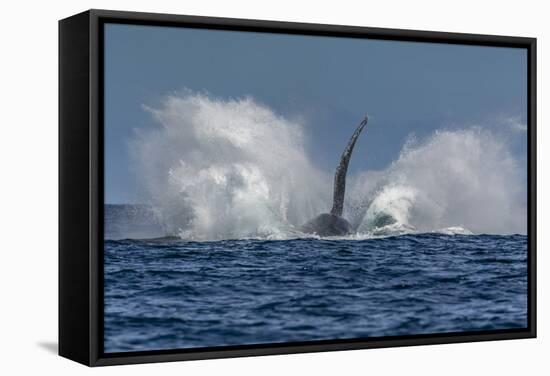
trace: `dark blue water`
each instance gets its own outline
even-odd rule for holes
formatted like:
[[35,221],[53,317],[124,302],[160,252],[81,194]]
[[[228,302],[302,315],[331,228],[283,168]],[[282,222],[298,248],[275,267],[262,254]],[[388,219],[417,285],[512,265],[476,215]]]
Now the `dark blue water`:
[[283,342],[516,328],[527,327],[527,238],[523,236],[478,236],[423,234],[364,240],[327,240],[309,239],[276,241],[248,240],[193,242],[170,239],[154,241],[105,241],[104,265],[105,287],[105,352],[169,349]]

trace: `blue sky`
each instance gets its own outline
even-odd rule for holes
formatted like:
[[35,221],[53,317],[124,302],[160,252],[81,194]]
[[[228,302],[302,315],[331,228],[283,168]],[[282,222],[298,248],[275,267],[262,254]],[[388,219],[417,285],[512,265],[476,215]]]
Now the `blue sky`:
[[367,112],[370,117],[369,125],[354,153],[365,157],[351,161],[350,172],[385,168],[395,158],[411,132],[418,138],[426,137],[437,129],[463,128],[472,125],[480,125],[496,132],[510,132],[514,138],[510,145],[518,160],[526,161],[526,132],[511,132],[527,122],[527,55],[524,49],[391,41],[191,29],[166,27],[106,24],[105,36],[105,203],[139,202],[135,173],[131,167],[128,145],[136,129],[158,126],[143,106],[157,107],[165,95],[185,89],[208,92],[216,97],[223,98],[250,96],[269,107],[279,115],[305,119],[308,152],[315,164],[326,171],[333,171],[352,131]]

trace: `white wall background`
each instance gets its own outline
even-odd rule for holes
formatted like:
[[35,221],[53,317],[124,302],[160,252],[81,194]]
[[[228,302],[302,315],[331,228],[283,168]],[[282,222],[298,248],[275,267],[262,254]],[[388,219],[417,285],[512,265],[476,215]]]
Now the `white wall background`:
[[[546,127],[549,106],[550,26],[546,2],[539,0],[492,1],[466,0],[449,2],[433,0],[356,1],[340,0],[332,2],[288,0],[251,1],[243,0],[195,0],[179,1],[157,0],[107,0],[86,1],[74,0],[51,2],[10,1],[3,3],[0,38],[0,92],[2,96],[0,111],[0,271],[0,373],[4,375],[40,373],[70,375],[91,374],[143,375],[153,373],[199,375],[255,375],[312,374],[329,375],[349,373],[433,375],[496,374],[500,375],[541,374],[550,370],[550,339],[548,288],[550,288],[548,218],[545,214],[550,204],[544,193],[549,191],[550,175],[550,129]],[[538,37],[538,165],[539,217],[538,265],[539,339],[524,340],[355,351],[172,363],[90,369],[54,355],[57,335],[57,20],[90,8],[99,8],[201,15],[444,31]]]

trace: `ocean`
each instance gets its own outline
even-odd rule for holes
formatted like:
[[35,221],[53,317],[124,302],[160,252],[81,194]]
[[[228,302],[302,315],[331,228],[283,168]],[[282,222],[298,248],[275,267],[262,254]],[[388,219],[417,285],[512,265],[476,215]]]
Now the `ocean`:
[[104,349],[106,353],[308,341],[523,328],[527,327],[527,237],[523,235],[467,235],[456,233],[409,233],[386,236],[335,238],[292,238],[279,240],[253,239],[198,241],[156,236],[163,230],[133,222],[131,227],[154,239],[120,238],[120,234],[133,235],[113,223],[116,207],[107,208],[104,250]]
[[[118,154],[106,155],[105,201],[110,203],[134,200],[148,205],[104,205],[104,351],[111,352],[201,348],[207,347],[496,330],[527,327],[527,185],[524,158],[514,151],[526,140],[524,133],[504,134],[507,127],[456,125],[429,130],[417,124],[407,137],[383,145],[383,155],[375,156],[382,149],[368,144],[385,132],[374,119],[358,140],[354,124],[332,127],[326,143],[313,148],[317,127],[305,118],[287,118],[251,98],[223,99],[189,92],[169,97],[161,106],[151,111],[159,127],[142,127],[127,142],[134,178],[128,190],[107,171],[116,171]],[[336,206],[353,231],[349,236],[320,238],[302,233],[304,224]],[[355,140],[358,144],[348,175],[344,177]],[[339,188],[338,200],[334,200],[335,180]]]

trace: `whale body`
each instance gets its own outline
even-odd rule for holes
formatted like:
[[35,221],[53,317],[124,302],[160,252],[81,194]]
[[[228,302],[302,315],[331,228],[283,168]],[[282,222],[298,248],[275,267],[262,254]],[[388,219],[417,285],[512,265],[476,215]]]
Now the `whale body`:
[[352,227],[348,221],[342,217],[344,201],[346,180],[346,176],[349,163],[356,141],[368,121],[368,117],[366,116],[358,126],[352,135],[340,159],[340,162],[336,170],[334,178],[333,205],[330,213],[323,213],[308,221],[300,227],[300,231],[310,234],[315,234],[321,236],[340,236],[352,233]]
[[321,236],[332,236],[345,235],[351,233],[352,229],[350,223],[345,219],[340,216],[330,213],[323,213],[312,219],[301,226],[300,230],[305,233],[314,234]]

